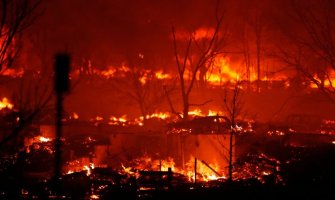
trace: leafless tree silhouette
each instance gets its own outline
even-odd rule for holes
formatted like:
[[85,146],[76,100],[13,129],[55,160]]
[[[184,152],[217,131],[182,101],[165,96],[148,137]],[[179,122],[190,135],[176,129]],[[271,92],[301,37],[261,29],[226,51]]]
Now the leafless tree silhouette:
[[[175,58],[177,69],[177,73],[180,89],[182,100],[183,108],[182,112],[176,112],[176,110],[171,108],[172,112],[180,117],[186,121],[189,117],[188,113],[191,106],[197,106],[205,104],[209,102],[195,103],[190,103],[190,95],[198,77],[199,77],[199,80],[204,80],[206,76],[206,73],[214,60],[215,57],[222,53],[222,49],[226,44],[227,35],[227,31],[223,29],[223,23],[224,15],[218,16],[217,13],[215,26],[212,31],[208,30],[206,37],[200,40],[196,37],[194,33],[190,33],[187,37],[182,39],[183,40],[178,40],[175,28],[172,26],[172,32]],[[182,50],[185,53],[181,53]]]
[[[297,74],[301,75],[315,85],[321,92],[325,94],[331,102],[335,103],[335,98],[331,95],[335,93],[335,89],[331,79],[333,79],[331,71],[335,70],[335,42],[334,38],[335,34],[334,30],[335,22],[335,17],[334,12],[335,6],[335,2],[328,0],[324,1],[292,1],[291,6],[291,14],[292,22],[295,27],[292,32],[291,26],[284,26],[281,28],[287,42],[287,47],[279,46],[278,49],[277,57],[288,66],[294,68],[297,72]],[[286,28],[288,27],[291,29],[290,31]]]
[[24,30],[30,26],[35,20],[39,15],[37,9],[41,3],[41,0],[1,0],[0,3],[0,65],[0,72],[6,68],[10,67],[17,56],[21,47],[20,38]]

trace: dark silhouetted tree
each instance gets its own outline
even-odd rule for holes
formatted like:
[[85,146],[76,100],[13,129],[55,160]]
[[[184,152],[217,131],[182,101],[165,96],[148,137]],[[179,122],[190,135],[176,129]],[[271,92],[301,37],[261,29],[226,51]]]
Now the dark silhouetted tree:
[[243,103],[241,96],[241,87],[242,81],[237,79],[235,83],[232,84],[234,85],[227,84],[224,90],[223,97],[222,96],[223,104],[223,108],[226,114],[226,116],[229,121],[230,128],[229,133],[229,146],[228,148],[224,146],[223,146],[228,152],[228,158],[226,158],[228,161],[228,180],[232,182],[233,175],[232,177],[233,171],[233,162],[234,150],[233,148],[236,144],[236,140],[234,140],[234,139],[238,133],[237,128],[237,118],[240,117],[242,111]]
[[[285,39],[278,48],[277,57],[288,66],[296,70],[297,74],[301,75],[318,87],[320,91],[324,93],[328,97],[331,102],[335,103],[333,95],[335,93],[335,89],[332,80],[333,78],[331,72],[335,70],[335,42],[334,38],[335,34],[335,2],[330,0],[320,1],[307,0],[307,1],[296,1],[291,2],[290,16],[291,20],[289,24],[284,23],[281,27],[282,32]],[[325,86],[326,82],[329,86]]]
[[37,11],[38,6],[41,4],[41,0],[1,0],[0,3],[0,73],[6,68],[10,67],[17,56],[21,47],[21,41],[20,43],[21,36],[24,30],[30,26],[35,20],[38,16]]
[[189,110],[191,106],[197,106],[205,104],[207,102],[195,104],[190,102],[190,95],[198,78],[200,80],[204,80],[208,69],[216,56],[222,54],[222,50],[226,43],[227,31],[223,29],[223,16],[216,16],[216,23],[214,29],[208,29],[205,37],[201,39],[197,38],[196,34],[194,32],[189,34],[185,37],[178,40],[176,31],[174,27],[172,29],[173,42],[174,48],[175,58],[177,69],[177,73],[182,101],[182,112],[177,112],[172,106],[171,108],[172,112],[180,117],[184,120],[188,120],[189,116]]

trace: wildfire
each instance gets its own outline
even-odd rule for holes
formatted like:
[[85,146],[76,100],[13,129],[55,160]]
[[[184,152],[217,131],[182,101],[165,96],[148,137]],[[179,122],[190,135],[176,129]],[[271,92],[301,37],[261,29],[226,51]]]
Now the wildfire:
[[79,115],[75,112],[73,112],[72,115],[73,119],[79,119]]
[[[206,64],[206,70],[205,75],[201,77],[197,76],[197,80],[204,79],[209,85],[214,86],[221,86],[225,83],[230,82],[234,82],[237,80],[245,80],[244,74],[246,74],[245,69],[241,64],[235,64],[231,62],[230,58],[226,55],[218,55],[212,60]],[[106,79],[119,78],[125,78],[132,73],[136,73],[136,77],[141,84],[144,85],[153,80],[170,80],[176,75],[172,73],[166,73],[161,70],[150,70],[141,68],[137,66],[133,67],[129,67],[124,63],[119,66],[108,66],[106,70],[102,70],[92,67],[91,68],[91,73]],[[210,29],[200,28],[193,33],[194,40],[208,39],[208,36],[212,35],[214,30]],[[271,76],[265,75],[261,77],[261,81],[283,81],[288,79],[287,75],[283,74],[276,74],[276,76]],[[192,71],[189,67],[190,63],[191,62],[187,61],[188,68],[187,68],[184,74],[184,78],[187,82],[192,76]],[[258,78],[256,71],[251,70],[248,75],[248,81],[256,81]],[[330,81],[326,79],[324,83],[327,88],[335,84],[335,78]],[[186,35],[181,34],[177,33],[177,39],[183,39]],[[287,81],[284,83],[285,87],[289,87],[290,83]],[[315,88],[318,86],[311,82],[310,87]],[[80,70],[73,73],[76,75],[80,74]],[[139,54],[139,57],[142,58],[144,54]],[[321,83],[318,78],[317,80]],[[188,38],[189,34],[187,34]]]
[[164,171],[168,171],[169,167],[175,173],[183,174],[192,183],[195,179],[195,170],[196,172],[197,180],[206,182],[212,180],[216,180],[220,178],[225,178],[224,173],[217,163],[213,163],[209,164],[204,161],[200,161],[197,165],[197,170],[194,169],[194,162],[195,158],[191,157],[189,161],[185,164],[185,168],[177,167],[175,162],[173,158],[169,157],[166,159],[152,159],[149,155],[145,155],[138,158],[133,161],[132,167],[125,167],[123,164],[122,167],[123,171],[128,174],[135,174],[131,169],[140,170],[147,170]]
[[188,112],[189,115],[203,116],[202,111],[199,109],[195,109],[193,110]]
[[112,116],[108,119],[111,120],[107,123],[110,125],[120,125],[125,126],[128,121],[126,117],[126,115],[123,116],[119,118],[115,117],[116,116]]
[[[130,125],[136,125],[143,126],[144,117],[143,116],[132,119],[127,119],[127,117],[128,116],[124,115],[121,117],[110,116],[108,124],[111,125],[119,125],[123,126]],[[156,118],[161,119],[167,119],[171,117],[170,113],[164,112],[159,112],[155,113],[146,115],[146,119]]]
[[124,65],[122,65],[119,67],[111,66],[109,67],[105,70],[100,71],[100,73],[103,77],[107,78],[111,78],[116,76],[117,75],[122,76],[120,77],[124,77],[124,75],[125,73],[130,71],[131,69],[128,67]]
[[71,174],[76,172],[85,171],[86,171],[86,175],[89,176],[91,175],[92,171],[95,167],[94,163],[88,162],[85,160],[73,160],[75,161],[68,162],[64,167],[64,174]]
[[265,179],[264,179],[266,176],[273,175],[275,179],[276,183],[283,183],[283,180],[280,174],[280,161],[274,158],[268,156],[262,153],[261,153],[257,155],[249,155],[247,160],[244,162],[236,166],[235,171],[233,174],[233,179],[236,180],[241,179],[239,180],[244,180],[252,178],[256,178],[258,180],[262,183],[265,183]]
[[171,113],[164,113],[160,112],[158,113],[154,113],[150,115],[147,115],[146,117],[147,119],[152,118],[166,119],[171,117],[170,114]]
[[1,71],[1,75],[8,76],[15,78],[18,77],[22,77],[24,73],[24,69],[23,68],[17,69],[13,69],[5,68],[5,69]]
[[220,167],[217,162],[212,163],[208,164],[207,162],[203,161],[201,161],[197,162],[196,169],[196,175],[195,172],[195,157],[192,156],[189,161],[185,164],[185,170],[183,170],[183,174],[186,174],[189,179],[189,181],[193,182],[196,179],[201,181],[205,181],[216,180],[220,178],[221,178],[225,179],[226,177],[223,171]]
[[[192,155],[187,163],[185,163],[184,168],[177,166],[173,158],[168,157],[167,159],[154,159],[147,155],[143,155],[143,156],[135,159],[131,162],[129,167],[122,166],[122,171],[127,174],[132,175],[138,176],[138,171],[168,171],[169,168],[175,173],[181,174],[185,176],[189,182],[193,182],[196,180],[201,182],[205,182],[222,179],[227,179],[226,172],[226,167],[221,166],[216,162],[206,162],[206,161],[197,159]],[[280,170],[279,165],[280,163],[277,159],[269,157],[264,154],[254,155],[248,158],[251,159],[238,164],[235,169],[233,175],[233,180],[243,180],[251,178],[257,178],[261,183],[265,183],[264,177],[274,175],[278,183],[282,182],[282,178],[279,174]]]
[[206,79],[210,84],[215,85],[220,85],[224,82],[230,81],[234,81],[240,78],[240,77],[239,73],[230,68],[229,62],[230,62],[229,58],[220,56],[220,57],[215,58],[211,66],[210,67],[210,74],[209,72],[206,76]]
[[5,109],[3,108],[13,109],[14,105],[5,97],[0,101],[0,110]]
[[51,138],[47,138],[42,136],[38,136],[38,140],[41,142],[48,142],[52,140]]
[[88,176],[90,176],[92,172],[91,170],[94,169],[95,165],[94,167],[94,163],[90,163],[89,165],[84,165],[82,168],[82,170],[87,171],[86,174]]
[[33,138],[29,138],[25,139],[25,147],[28,147],[34,144],[42,143],[46,143],[52,141],[52,138],[50,138],[42,136],[37,136]]
[[[215,31],[213,27],[201,27],[192,32],[192,36],[194,39],[195,40],[211,39],[211,38]],[[183,31],[179,31],[175,33],[177,34],[175,35],[177,40],[188,40],[190,36],[189,33],[190,32]]]
[[123,122],[127,122],[126,116],[125,115],[123,116],[119,118],[118,118],[111,116],[110,119],[112,121],[116,121],[125,123]]
[[96,116],[95,119],[97,121],[102,121],[103,119],[104,118],[100,116]]
[[[168,112],[154,112],[156,113],[149,114],[144,117],[145,116],[142,116],[130,119],[125,115],[124,115],[120,117],[110,116],[108,122],[105,122],[111,125],[116,125],[123,126],[132,125],[143,126],[144,124],[144,120],[147,119],[152,119],[154,118],[162,120],[173,120],[173,116]],[[208,110],[207,112],[203,111],[200,109],[195,109],[190,111],[189,110],[189,115],[194,116],[203,116],[201,117],[208,116],[212,116],[223,115],[225,114],[221,111]],[[92,117],[90,121],[95,123],[96,124],[104,121],[104,118],[100,116],[97,116],[93,118]],[[76,113],[72,113],[73,117],[71,118],[77,119]]]
[[161,80],[165,79],[169,79],[172,77],[168,74],[166,74],[161,71],[157,71],[156,73],[155,71],[155,76],[156,78]]
[[224,113],[221,111],[208,110],[207,114],[203,114],[205,113],[200,109],[195,109],[188,112],[189,115],[200,116],[212,116],[221,115]]
[[121,166],[123,171],[127,174],[133,175],[134,173],[135,172],[131,171],[131,167],[126,167],[122,164]]

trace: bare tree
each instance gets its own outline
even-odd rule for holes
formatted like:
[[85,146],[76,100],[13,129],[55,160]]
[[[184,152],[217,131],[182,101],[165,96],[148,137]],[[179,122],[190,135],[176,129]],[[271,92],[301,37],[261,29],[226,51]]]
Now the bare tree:
[[[243,103],[241,97],[241,86],[242,82],[241,80],[237,80],[234,84],[232,89],[229,89],[229,85],[227,85],[224,91],[223,98],[223,106],[229,120],[230,125],[229,138],[229,148],[225,147],[228,152],[229,157],[228,158],[228,180],[232,182],[233,164],[233,148],[236,143],[234,140],[234,138],[238,132],[237,133],[236,127],[237,129],[237,119],[240,114],[241,114]],[[229,90],[231,90],[231,94],[229,94]]]
[[[332,80],[333,79],[331,72],[335,70],[335,43],[334,39],[335,33],[335,17],[334,13],[335,7],[335,2],[330,0],[320,1],[296,1],[291,2],[291,17],[293,23],[282,27],[282,32],[287,40],[286,46],[284,48],[283,43],[278,48],[279,50],[277,56],[280,60],[297,71],[297,73],[302,75],[319,88],[319,90],[327,96],[331,102],[335,103],[335,98],[331,95],[335,93],[335,89]],[[325,87],[326,82],[329,84]]]
[[257,87],[259,87],[259,84],[261,80],[261,66],[262,48],[262,41],[264,29],[264,23],[262,19],[265,17],[260,14],[256,14],[254,17],[254,19],[250,22],[255,36],[256,55],[257,81]]
[[[178,78],[182,100],[183,108],[182,112],[176,112],[170,103],[172,112],[181,117],[184,121],[189,119],[188,113],[191,106],[198,106],[204,104],[208,102],[199,103],[195,104],[190,102],[190,95],[197,79],[198,76],[201,81],[204,77],[208,69],[216,56],[222,53],[221,51],[226,42],[226,32],[222,31],[223,15],[216,18],[216,23],[215,27],[213,31],[208,31],[206,38],[200,41],[195,37],[192,33],[188,35],[187,41],[184,45],[184,52],[183,56],[180,52],[181,51],[178,47],[176,33],[174,26],[172,30],[175,58],[176,62]],[[179,44],[183,42],[182,40]]]
[[0,142],[0,149],[7,143],[13,140],[18,140],[22,137],[21,133],[34,123],[38,123],[42,120],[52,120],[47,117],[54,113],[52,111],[53,105],[51,104],[51,100],[53,96],[52,79],[48,77],[38,77],[37,74],[33,75],[33,74],[25,75],[21,78],[21,82],[18,86],[13,88],[13,97],[14,111],[10,114],[14,117],[10,125],[10,132],[2,136],[3,139]]
[[[0,3],[0,73],[10,67],[19,53],[21,46],[21,41],[20,41],[23,31],[31,25],[40,14],[36,11],[41,3],[41,0],[1,0]],[[1,147],[8,142],[14,139],[29,125],[35,120],[39,118],[45,110],[51,98],[52,94],[43,89],[44,86],[49,87],[49,84],[43,86],[41,83],[36,83],[36,81],[41,79],[35,79],[31,76],[27,75],[21,80],[24,82],[19,89],[13,91],[15,108],[14,112],[16,116],[15,121],[12,125],[10,133],[3,136],[0,142],[0,147]]]
[[145,70],[134,65],[135,64],[130,64],[126,71],[122,72],[121,77],[115,77],[113,81],[113,88],[117,90],[122,97],[132,102],[136,103],[143,118],[145,123],[146,119],[147,121],[147,116],[153,113],[163,101],[165,98],[165,91],[163,90],[164,82],[156,78],[154,72],[150,70]]
[[0,65],[0,73],[5,67],[10,67],[14,60],[17,56],[19,52],[20,48],[20,36],[25,29],[30,26],[37,16],[36,11],[42,0],[1,0],[0,3]]
[[[253,58],[256,70],[257,80],[257,89],[259,89],[259,85],[261,80],[264,75],[262,75],[263,68],[265,64],[266,46],[268,42],[265,37],[269,34],[268,27],[269,29],[269,18],[271,17],[271,13],[268,12],[269,8],[270,7],[268,3],[269,1],[260,0],[255,2],[250,3],[248,7],[249,8],[244,16],[245,24],[245,28],[244,33],[245,31],[244,42],[244,48],[243,48],[246,52],[245,56],[247,68],[248,66],[250,70],[250,58],[247,52],[251,49],[255,49],[251,52],[253,53]],[[250,49],[249,44],[251,47]]]
[[[31,50],[30,54],[33,59],[36,58],[37,63],[36,63],[39,68],[41,74],[44,75],[49,75],[46,73],[51,73],[49,69],[48,70],[48,66],[52,66],[53,57],[51,56],[53,55],[52,50],[50,47],[50,43],[48,41],[49,37],[49,33],[47,30],[43,29],[44,30],[34,30],[34,32],[29,34],[28,38],[30,43],[31,43],[31,46],[29,50]],[[29,59],[30,62],[34,62],[35,60],[30,61]]]
[[248,82],[248,86],[250,85],[251,75],[251,59],[250,50],[250,46],[249,42],[247,38],[248,38],[245,28],[244,27],[242,42],[242,49],[244,61],[246,69],[246,78]]

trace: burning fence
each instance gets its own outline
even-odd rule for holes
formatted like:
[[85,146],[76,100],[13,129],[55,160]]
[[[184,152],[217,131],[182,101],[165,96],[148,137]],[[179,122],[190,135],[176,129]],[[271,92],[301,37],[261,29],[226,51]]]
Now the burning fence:
[[[209,164],[204,161],[200,161],[196,165],[196,157],[191,157],[189,161],[184,164],[185,168],[179,167],[176,164],[173,158],[170,157],[166,159],[154,159],[147,155],[144,155],[140,157],[133,160],[129,162],[129,167],[122,166],[124,172],[133,175],[139,176],[139,171],[167,171],[170,169],[173,173],[177,173],[183,175],[184,175],[186,181],[193,182],[197,179],[199,181],[203,181],[216,180],[220,178],[227,178],[224,175],[223,169],[221,169],[217,163]],[[222,174],[220,177],[220,172]]]

